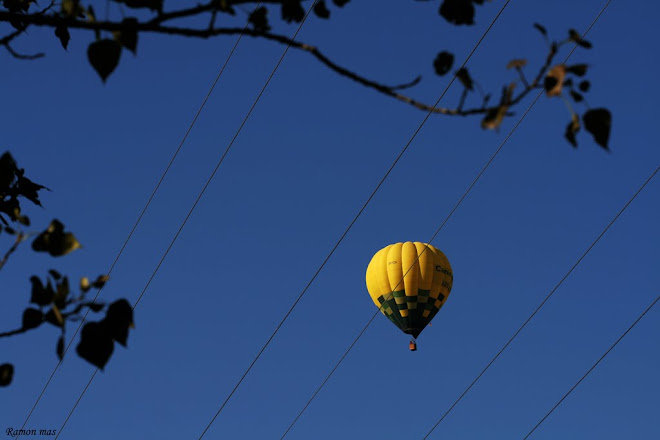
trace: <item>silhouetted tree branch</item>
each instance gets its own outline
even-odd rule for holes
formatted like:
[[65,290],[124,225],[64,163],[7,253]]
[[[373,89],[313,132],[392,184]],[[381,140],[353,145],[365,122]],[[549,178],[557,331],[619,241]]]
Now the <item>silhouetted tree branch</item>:
[[[128,330],[132,325],[133,317],[132,308],[125,299],[118,300],[106,307],[105,304],[87,300],[86,295],[92,288],[101,289],[109,279],[104,274],[91,281],[85,277],[81,278],[79,285],[80,293],[76,296],[72,295],[68,277],[61,274],[57,270],[49,269],[45,281],[34,275],[29,280],[31,285],[29,302],[32,306],[23,311],[21,328],[0,332],[0,338],[12,337],[40,327],[43,323],[48,323],[59,329],[61,333],[56,345],[56,354],[61,360],[65,353],[64,336],[67,322],[83,320],[89,311],[96,313],[106,310],[106,317],[97,322],[88,322],[82,329],[80,342],[76,348],[78,355],[99,368],[103,368],[111,356],[115,342],[126,345]],[[62,223],[54,219],[46,229],[39,233],[25,233],[17,228],[30,225],[30,220],[22,211],[21,202],[27,200],[36,205],[41,206],[40,196],[39,192],[47,188],[30,180],[25,175],[25,170],[19,167],[12,156],[7,152],[0,156],[0,232],[0,236],[15,236],[14,242],[0,261],[0,270],[4,267],[11,254],[17,250],[20,244],[30,237],[36,235],[31,245],[32,251],[47,253],[53,257],[60,257],[75,251],[82,246],[71,232],[66,231]],[[3,363],[0,367],[0,386],[8,386],[12,380],[14,369],[13,364]],[[85,316],[80,314],[85,309]]]

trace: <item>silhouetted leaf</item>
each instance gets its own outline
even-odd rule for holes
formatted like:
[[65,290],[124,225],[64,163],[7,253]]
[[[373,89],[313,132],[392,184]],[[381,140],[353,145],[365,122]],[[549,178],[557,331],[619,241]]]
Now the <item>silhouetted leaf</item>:
[[109,275],[101,275],[97,277],[97,279],[92,283],[92,287],[99,289],[102,288],[109,279]]
[[12,364],[7,363],[0,365],[0,386],[8,386],[11,382],[13,378],[14,368]]
[[56,352],[59,360],[61,361],[63,357],[64,351],[64,339],[63,335],[58,338],[58,341],[56,347]]
[[569,40],[574,42],[578,44],[580,46],[588,49],[592,47],[591,43],[587,41],[582,39],[581,35],[575,30],[570,28],[569,33]]
[[607,150],[609,149],[608,142],[611,129],[611,113],[606,108],[597,108],[595,109],[591,109],[584,113],[583,117],[582,117],[585,129],[593,135],[595,142],[603,148]]
[[138,39],[137,22],[136,18],[127,18],[122,21],[122,30],[114,32],[113,34],[115,38],[121,45],[129,50],[134,54],[136,54],[137,44]]
[[543,34],[541,35],[547,36],[547,32],[546,28],[541,25],[538,23],[534,23],[534,25],[533,26]]
[[81,339],[75,350],[79,356],[101,369],[103,369],[113,352],[114,348],[112,337],[103,323],[91,322],[84,325],[81,332]]
[[339,7],[342,7],[350,1],[351,0],[333,0],[333,4],[334,4]]
[[60,328],[64,326],[64,320],[58,307],[53,304],[50,310],[46,313],[45,317],[45,321],[55,326]]
[[588,92],[588,91],[590,88],[590,82],[586,80],[579,82],[578,88],[583,92]]
[[32,308],[28,308],[24,310],[22,321],[22,329],[32,329],[37,327],[41,325],[43,321],[43,314],[40,310]]
[[66,307],[66,299],[70,292],[68,278],[64,277],[61,282],[57,284],[56,292],[53,300],[56,306],[61,309]]
[[52,269],[47,272],[53,277],[53,279],[57,281],[61,279],[62,276],[61,275],[58,271]]
[[55,292],[51,290],[44,287],[40,279],[36,276],[32,276],[30,280],[32,284],[31,294],[31,298],[30,302],[38,305],[43,306],[47,305],[51,303]]
[[570,95],[576,103],[578,102],[582,102],[583,100],[583,96],[579,93],[573,90],[570,90]]
[[32,243],[32,249],[38,252],[47,252],[52,256],[63,256],[81,247],[80,244],[72,233],[64,232],[64,225],[56,219],[54,219],[46,230],[39,234]]
[[577,142],[575,136],[580,129],[580,123],[577,114],[573,113],[572,116],[571,122],[567,125],[565,133],[565,137],[573,146],[573,147],[577,148]]
[[515,87],[515,83],[511,83],[508,87],[503,88],[499,106],[488,111],[481,123],[481,127],[484,129],[489,129],[494,130],[498,129],[507,113],[511,99],[512,99],[513,91]]
[[55,35],[60,41],[62,46],[65,50],[68,48],[68,44],[70,40],[70,35],[68,29],[65,25],[61,24],[58,24],[55,29]]
[[44,186],[37,184],[26,178],[21,175],[20,171],[16,183],[16,189],[18,193],[36,205],[41,206],[39,199],[38,191],[45,188]]
[[438,75],[442,76],[449,72],[453,64],[454,60],[454,55],[446,51],[441,51],[436,57],[433,64],[435,71]]
[[587,71],[588,66],[585,64],[578,64],[576,65],[570,66],[566,66],[566,71],[567,73],[571,73],[581,77],[585,75]]
[[283,0],[281,9],[282,19],[289,23],[293,21],[297,22],[301,22],[305,15],[305,10],[302,6],[299,0]]
[[115,69],[119,62],[121,51],[121,44],[115,40],[103,39],[94,42],[89,45],[87,52],[89,62],[99,75],[104,82],[107,78]]
[[568,78],[563,82],[563,86],[565,87],[569,87],[569,88],[573,86],[573,82],[572,78]]
[[88,308],[94,312],[99,312],[104,308],[105,304],[101,303],[97,303],[93,302],[94,303],[87,303]]
[[105,319],[103,320],[113,338],[119,343],[124,346],[126,345],[128,334],[128,330],[133,324],[133,310],[130,304],[124,299],[120,299],[111,304],[108,308]]
[[123,3],[130,8],[147,8],[154,11],[162,11],[163,0],[113,0],[119,3]]
[[455,25],[473,25],[474,21],[475,9],[470,0],[443,0],[438,13],[449,22]]
[[330,12],[327,8],[325,3],[323,0],[319,0],[315,5],[313,9],[314,13],[320,18],[327,19],[330,17]]
[[471,78],[467,69],[467,68],[463,67],[457,71],[456,76],[463,85],[463,86],[469,90],[473,90],[473,82]]
[[15,179],[15,175],[18,170],[16,163],[10,153],[6,152],[0,156],[0,193],[3,193],[7,191],[14,180]]
[[261,32],[267,32],[271,29],[268,23],[267,15],[268,11],[265,7],[261,6],[252,12],[249,17],[248,21],[253,25],[255,30]]
[[551,68],[548,72],[544,80],[544,87],[548,96],[556,96],[561,94],[562,86],[566,70],[565,66],[562,64],[558,64]]
[[83,8],[79,5],[79,0],[62,0],[61,5],[61,12],[66,16],[73,18],[78,17],[84,12]]
[[516,69],[524,67],[527,63],[527,59],[514,59],[509,62],[506,67],[508,69],[516,68]]

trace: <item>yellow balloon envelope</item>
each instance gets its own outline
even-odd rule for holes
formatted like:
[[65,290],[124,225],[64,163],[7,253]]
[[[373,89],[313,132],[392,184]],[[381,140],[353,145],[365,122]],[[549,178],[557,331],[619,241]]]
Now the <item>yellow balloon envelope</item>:
[[380,311],[405,333],[417,337],[445,303],[450,293],[453,282],[453,272],[448,260],[442,252],[431,245],[418,242],[404,242],[390,245],[382,249],[374,255],[366,270],[366,283],[370,296]]

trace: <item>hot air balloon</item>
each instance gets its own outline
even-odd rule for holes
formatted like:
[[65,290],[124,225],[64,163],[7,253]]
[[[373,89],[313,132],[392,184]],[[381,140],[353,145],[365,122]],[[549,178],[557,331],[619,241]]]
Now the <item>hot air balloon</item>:
[[453,272],[448,260],[444,254],[432,245],[418,242],[406,242],[389,245],[377,252],[370,261],[366,273],[366,283],[369,294],[376,305],[387,318],[405,333],[411,335],[410,350],[416,350],[416,339],[423,330],[427,326],[447,300],[453,284]]

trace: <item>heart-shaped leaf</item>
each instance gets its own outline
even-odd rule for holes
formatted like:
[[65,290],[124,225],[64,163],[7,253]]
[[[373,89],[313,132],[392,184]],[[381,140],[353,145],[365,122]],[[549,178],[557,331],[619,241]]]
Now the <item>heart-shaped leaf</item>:
[[604,108],[598,108],[594,109],[591,109],[584,113],[583,117],[582,117],[585,129],[593,135],[595,142],[603,148],[607,150],[609,149],[608,144],[611,128],[612,117],[610,111]]
[[436,74],[442,76],[449,72],[453,64],[454,60],[454,55],[446,51],[441,51],[436,57],[433,64]]
[[119,62],[121,51],[121,44],[117,41],[109,39],[102,39],[94,42],[89,45],[87,52],[89,62],[99,75],[104,82],[115,69]]

